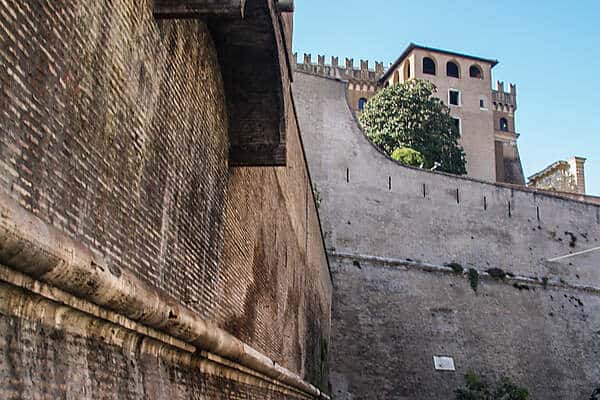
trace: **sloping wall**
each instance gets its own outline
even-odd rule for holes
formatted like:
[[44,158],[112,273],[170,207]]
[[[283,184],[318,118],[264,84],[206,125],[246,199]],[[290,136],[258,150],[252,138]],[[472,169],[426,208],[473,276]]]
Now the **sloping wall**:
[[[379,152],[363,134],[347,104],[344,82],[297,73],[293,87],[311,172],[322,198],[320,213],[323,219],[327,247],[334,273],[333,392],[342,398],[380,398],[443,399],[452,393],[464,372],[471,368],[488,374],[510,373],[533,389],[534,398],[575,398],[589,394],[599,371],[593,360],[598,349],[590,345],[589,338],[597,337],[600,325],[594,314],[599,305],[600,272],[598,255],[593,253],[554,263],[547,260],[600,246],[600,208],[596,205],[568,200],[532,191],[403,167]],[[477,294],[471,290],[465,276],[458,280],[444,264],[458,263],[466,270],[472,267],[484,277],[489,269],[500,269],[514,276],[498,282],[483,283]],[[454,355],[458,361],[458,373],[443,377],[431,371],[433,355]],[[581,310],[566,311],[568,305],[552,302],[558,299],[581,299]],[[541,385],[543,373],[553,377],[552,384]],[[523,347],[510,345],[511,341],[529,343]],[[558,293],[544,291],[544,287],[557,287]],[[382,354],[387,354],[389,364],[381,363]],[[404,266],[387,270],[389,263]],[[578,375],[572,374],[574,365],[578,366]],[[563,362],[567,354],[573,362]]]
[[[228,164],[229,141],[224,84],[215,46],[207,25],[199,20],[157,21],[153,15],[153,1],[101,1],[0,1],[0,156],[0,264],[4,264],[0,292],[0,375],[6,383],[0,398],[74,397],[87,398],[212,398],[275,399],[325,397],[305,381],[326,390],[331,298],[331,282],[312,191],[289,90],[290,74],[282,74],[288,159],[287,167],[231,168]],[[40,282],[26,282],[17,269],[49,285],[47,290],[39,291]],[[249,359],[274,372],[270,375],[243,361]],[[69,273],[71,264],[86,270],[86,275]],[[208,354],[201,342],[226,355]],[[19,221],[10,219],[15,215],[26,215]],[[34,249],[19,243],[26,239]],[[64,292],[52,286],[59,281]],[[65,303],[73,294],[77,301]]]

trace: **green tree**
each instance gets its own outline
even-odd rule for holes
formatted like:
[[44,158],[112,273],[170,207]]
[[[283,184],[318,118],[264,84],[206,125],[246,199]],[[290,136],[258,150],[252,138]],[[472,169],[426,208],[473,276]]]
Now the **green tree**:
[[449,109],[441,100],[434,96],[437,90],[431,82],[422,80],[412,80],[404,83],[385,88],[368,101],[360,115],[360,120],[369,138],[381,149],[387,154],[391,156],[395,149],[404,147],[413,149],[421,154],[424,158],[424,168],[430,169],[439,163],[438,170],[455,174],[466,174],[466,164],[464,150],[458,143],[460,136],[455,121],[450,115]]
[[505,377],[493,385],[483,380],[476,373],[470,372],[465,375],[466,386],[456,391],[456,400],[529,400],[529,393],[527,389],[520,387],[513,383],[510,379]]

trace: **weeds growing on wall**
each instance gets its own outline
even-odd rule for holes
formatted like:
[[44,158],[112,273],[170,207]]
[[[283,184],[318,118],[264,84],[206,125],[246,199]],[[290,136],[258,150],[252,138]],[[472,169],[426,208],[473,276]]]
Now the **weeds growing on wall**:
[[475,292],[477,292],[479,283],[479,274],[477,270],[473,268],[469,268],[468,275],[471,287]]
[[528,400],[530,397],[528,390],[513,383],[509,378],[505,377],[493,384],[489,383],[473,372],[470,372],[465,375],[466,386],[455,391],[455,400]]
[[313,188],[314,199],[315,199],[317,209],[320,209],[321,204],[322,200],[322,196],[321,193],[316,185],[314,185]]
[[548,287],[549,278],[547,277],[543,277],[542,280],[542,284],[544,289],[547,289]]
[[462,274],[464,271],[464,269],[462,265],[458,263],[454,262],[446,265],[447,267],[451,268],[454,272],[458,274]]

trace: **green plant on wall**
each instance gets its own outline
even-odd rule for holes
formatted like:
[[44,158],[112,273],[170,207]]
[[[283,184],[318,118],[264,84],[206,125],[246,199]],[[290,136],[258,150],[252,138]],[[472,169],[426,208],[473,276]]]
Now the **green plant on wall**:
[[313,188],[313,192],[316,205],[317,209],[320,209],[321,204],[322,200],[322,196],[321,193],[316,185],[314,185]]
[[513,383],[510,379],[505,377],[492,385],[473,372],[470,372],[465,375],[465,386],[455,391],[455,400],[528,400],[530,397],[528,390]]
[[476,269],[472,268],[470,268],[468,272],[468,276],[470,283],[472,289],[476,292],[477,292],[479,283],[479,273]]
[[417,152],[423,157],[423,167],[429,169],[439,164],[437,170],[460,175],[466,174],[466,163],[464,150],[459,144],[460,134],[456,121],[450,115],[450,110],[435,94],[437,90],[433,83],[422,80],[412,80],[405,83],[387,87],[371,98],[360,115],[359,119],[371,141],[389,156],[398,148],[407,148]]

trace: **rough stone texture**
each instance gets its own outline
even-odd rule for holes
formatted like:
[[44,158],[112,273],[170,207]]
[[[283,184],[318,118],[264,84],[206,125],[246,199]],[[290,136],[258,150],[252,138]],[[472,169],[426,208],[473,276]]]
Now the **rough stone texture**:
[[[360,261],[359,267],[353,259],[331,257],[335,291],[333,311],[332,354],[332,378],[334,399],[427,400],[452,400],[454,390],[464,383],[463,377],[470,369],[494,379],[506,374],[530,390],[533,399],[587,399],[598,384],[600,344],[600,299],[598,295],[579,291],[552,289],[519,290],[510,285],[490,280],[481,280],[477,294],[473,292],[466,277],[449,274],[432,273]],[[433,365],[433,356],[452,356],[456,364],[457,372],[435,372]]]
[[[378,151],[365,137],[347,103],[344,82],[296,73],[294,91],[311,173],[322,198],[320,210],[334,275],[334,314],[332,338],[332,372],[333,394],[349,399],[447,399],[468,367],[486,373],[514,371],[515,377],[532,388],[536,398],[564,399],[591,394],[593,380],[598,377],[597,334],[600,324],[596,314],[600,303],[597,289],[583,290],[576,287],[600,288],[599,253],[592,253],[556,262],[546,260],[599,246],[600,240],[600,207],[543,193],[401,166]],[[357,259],[339,264],[335,254],[344,254],[417,260],[438,265],[454,262],[483,271],[494,268],[535,279],[540,286],[545,279],[565,286],[559,292],[519,290],[509,285],[485,284],[480,295],[475,296],[466,279],[444,274],[385,269],[380,266],[366,266]],[[433,373],[432,356],[446,353],[457,357],[460,373],[450,377]]]
[[[279,387],[266,380],[257,379],[218,362],[210,361],[201,353],[192,354],[154,340],[105,321],[80,313],[8,285],[0,284],[0,378],[3,384],[0,390],[0,398],[8,400],[73,398],[85,400],[98,399],[154,399],[161,400],[190,399],[241,400],[260,399],[279,400],[306,399],[307,397]],[[29,302],[35,307],[21,309],[7,306],[16,298]]]
[[[317,386],[326,387],[331,295],[331,282],[307,170],[289,90],[289,76],[283,76],[288,156],[287,168],[229,168],[226,102],[216,49],[205,24],[199,21],[154,21],[151,1],[120,0],[95,2],[38,0],[27,2],[0,0],[0,155],[0,189],[31,212],[103,256],[109,265],[129,270],[154,287],[218,325]],[[56,347],[52,352],[53,339],[40,331],[29,331],[37,345],[30,351],[24,348],[13,356],[36,361],[41,369],[52,365],[57,353],[76,358],[78,349]],[[44,372],[36,368],[13,370],[11,378],[26,390],[32,383],[27,374]],[[113,391],[101,393],[109,397],[126,388],[127,378],[115,378]],[[112,357],[112,349],[94,348],[94,357]],[[93,374],[103,360],[82,367],[82,374]],[[238,398],[271,398],[249,391]],[[56,385],[56,396],[66,396],[65,385]],[[169,372],[170,379],[160,384],[175,385],[177,374]],[[3,358],[20,346],[2,347]],[[17,333],[27,322],[17,321]]]
[[585,284],[600,287],[600,277],[594,259],[574,258],[572,264],[550,265],[546,260],[600,245],[600,208],[596,205],[573,201],[539,192],[405,167],[385,156],[374,147],[360,129],[346,102],[344,83],[297,73],[294,87],[311,173],[322,195],[321,213],[325,232],[327,248],[338,252],[417,260],[440,265],[455,262],[484,269],[499,267],[516,274],[536,276],[556,275],[574,284]]

